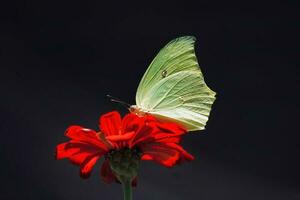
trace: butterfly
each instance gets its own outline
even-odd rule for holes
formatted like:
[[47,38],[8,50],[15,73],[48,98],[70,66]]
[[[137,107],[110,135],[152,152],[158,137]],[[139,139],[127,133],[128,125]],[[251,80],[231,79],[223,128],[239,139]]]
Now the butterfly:
[[194,46],[196,38],[192,36],[182,36],[171,41],[161,49],[149,66],[142,78],[139,84],[136,95],[136,105],[132,105],[129,110],[133,113],[140,115],[150,114],[163,121],[175,122],[181,125],[187,129],[187,131],[195,131],[204,129],[210,113],[213,102],[214,103],[216,93],[209,88],[206,84],[198,63],[196,58]]

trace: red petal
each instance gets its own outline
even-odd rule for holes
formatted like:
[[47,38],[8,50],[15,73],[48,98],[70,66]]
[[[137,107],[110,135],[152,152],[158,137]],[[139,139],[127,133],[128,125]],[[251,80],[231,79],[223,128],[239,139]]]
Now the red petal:
[[153,138],[153,136],[152,136],[154,133],[155,132],[153,127],[152,127],[148,125],[144,125],[142,128],[137,131],[131,141],[129,142],[130,146],[131,147],[132,147],[138,144],[139,143],[145,142],[149,140],[151,138]]
[[162,165],[167,167],[171,167],[176,164],[179,159],[180,159],[180,155],[178,151],[163,144],[155,143],[151,143],[149,144],[143,145],[141,148],[144,154],[144,159],[147,158],[149,159],[150,158],[155,161]]
[[78,126],[71,126],[66,130],[65,135],[68,137],[76,141],[80,141],[86,143],[97,146],[102,149],[108,151],[109,149],[109,147],[103,142],[101,140],[98,136],[96,132],[93,130],[85,128]]
[[179,143],[181,140],[181,136],[187,132],[168,133],[160,132],[158,133],[157,133],[153,136],[154,138],[153,142],[172,143]]
[[181,139],[180,137],[165,135],[159,135],[161,136],[157,138],[156,136],[155,138],[155,142],[166,143],[178,143],[182,140]]
[[80,153],[73,154],[73,155],[69,157],[69,159],[73,164],[78,165],[82,165],[88,157],[93,156],[97,155],[96,154],[92,154],[88,152],[78,152]]
[[146,119],[142,128],[138,130],[135,136],[131,142],[130,143],[131,147],[135,145],[140,145],[144,143],[155,142],[178,143],[180,142],[180,136],[186,133],[186,130],[184,129],[180,126],[174,123],[164,123],[158,122],[155,118],[150,115],[148,115]]
[[68,158],[73,164],[80,165],[84,164],[85,162],[93,157],[99,157],[108,151],[106,151],[102,149],[97,146],[82,142],[73,140],[68,142],[57,145],[56,152],[56,158],[59,159]]
[[147,154],[143,154],[141,158],[141,160],[153,160],[152,156]]
[[87,178],[89,177],[92,170],[92,169],[96,163],[99,158],[99,156],[91,156],[91,157],[86,159],[82,165],[80,171],[80,176],[83,178]]
[[[141,159],[144,160],[153,160],[167,167],[170,167],[176,164],[178,164],[184,161],[189,161],[194,160],[194,157],[183,149],[180,145],[173,143],[153,143],[151,144],[143,145],[142,150],[143,148],[143,153],[144,153]],[[174,151],[178,153],[174,155]]]
[[114,135],[106,136],[106,139],[112,142],[127,141],[131,139],[132,139],[133,135],[134,137],[135,132],[129,132],[127,133],[126,133],[122,135]]
[[105,160],[102,165],[101,170],[101,175],[102,179],[104,182],[109,184],[110,183],[114,182],[116,179],[110,167],[109,162],[108,160]]
[[129,146],[131,147],[135,145],[138,142],[147,138],[151,135],[153,131],[153,127],[150,125],[153,120],[155,120],[156,119],[150,116],[142,117],[138,116],[135,114],[130,113],[125,116],[122,121],[122,128],[124,131],[125,132],[135,132],[134,136],[132,138],[130,142],[129,140]]
[[154,131],[153,130],[149,137],[145,137],[140,139],[133,144],[136,144],[141,145],[145,143],[179,143],[181,140],[181,135],[185,133],[166,133]]
[[72,141],[64,143],[58,145],[56,149],[56,155],[57,159],[67,158],[74,164],[79,165],[81,166],[80,175],[83,178],[88,178],[90,174],[92,169],[96,162],[106,151],[105,151],[97,146],[86,143],[81,142],[72,140]]
[[62,143],[56,146],[56,159],[60,159],[67,158],[74,154],[75,153],[76,153],[81,150],[75,148],[71,148],[67,149],[66,146],[67,146],[69,142],[64,142],[66,143]]
[[125,132],[137,131],[143,123],[141,123],[144,119],[141,117],[139,117],[135,114],[129,113],[131,114],[128,114],[123,118],[122,123],[122,130]]
[[172,143],[170,143],[166,144],[166,145],[179,151],[181,155],[181,157],[180,162],[185,160],[188,161],[194,160],[194,156],[193,156],[183,149],[180,145]]
[[162,132],[167,133],[171,133],[178,134],[187,132],[184,128],[175,123],[157,123],[158,127]]
[[121,128],[121,118],[120,114],[116,111],[115,111],[102,115],[100,118],[100,128],[101,130],[106,136],[111,135],[117,135],[122,133]]
[[122,128],[124,131],[125,132],[129,132],[133,131],[137,132],[146,125],[153,122],[157,122],[157,121],[153,116],[149,115],[143,116],[139,116],[135,114],[130,113],[125,116],[122,121]]
[[70,158],[74,155],[80,154],[82,153],[86,153],[90,155],[93,154],[101,154],[107,151],[105,151],[97,146],[91,145],[87,143],[80,142],[72,140],[73,141],[71,141],[57,145],[56,150],[56,159]]

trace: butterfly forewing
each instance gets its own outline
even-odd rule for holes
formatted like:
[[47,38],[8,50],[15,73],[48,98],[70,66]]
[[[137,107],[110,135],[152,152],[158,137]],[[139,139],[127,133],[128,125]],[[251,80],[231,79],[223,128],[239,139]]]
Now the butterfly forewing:
[[173,40],[166,45],[163,49],[162,48],[149,66],[142,79],[137,90],[136,101],[137,105],[147,96],[147,92],[156,84],[161,80],[171,75],[180,71],[187,70],[199,70],[197,60],[194,51],[194,47],[195,37],[189,36],[184,36],[186,37],[181,37]]
[[166,45],[157,55],[149,66],[140,83],[137,91],[136,100],[137,105],[143,112],[147,112],[156,116],[160,119],[170,121],[176,122],[184,126],[189,130],[200,130],[204,129],[207,120],[213,103],[215,99],[215,92],[209,89],[205,83],[196,58],[194,50],[194,46],[195,38],[187,36],[185,37],[177,38]]

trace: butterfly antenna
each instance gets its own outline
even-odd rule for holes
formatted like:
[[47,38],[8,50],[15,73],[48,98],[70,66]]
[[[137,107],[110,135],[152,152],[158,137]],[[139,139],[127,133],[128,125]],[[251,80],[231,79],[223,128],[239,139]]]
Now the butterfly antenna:
[[131,105],[123,101],[122,101],[119,99],[110,95],[106,95],[109,99],[110,97],[111,102],[114,102],[119,103],[128,109],[132,106]]

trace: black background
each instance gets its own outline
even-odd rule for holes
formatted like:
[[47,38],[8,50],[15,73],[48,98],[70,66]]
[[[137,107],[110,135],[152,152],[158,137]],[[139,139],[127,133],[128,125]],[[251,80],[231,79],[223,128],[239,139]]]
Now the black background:
[[121,189],[119,184],[107,185],[101,182],[99,172],[100,163],[95,166],[92,176],[87,180],[81,180],[78,174],[78,167],[70,164],[66,161],[54,161],[54,149],[57,144],[67,140],[63,134],[68,125],[76,124],[96,129],[98,117],[105,112],[117,109],[124,114],[126,110],[119,105],[110,103],[105,95],[110,94],[133,104],[137,86],[148,65],[161,47],[173,38],[184,35],[193,35],[197,37],[196,49],[198,59],[208,85],[218,93],[206,130],[200,133],[190,134],[184,138],[183,146],[196,157],[196,161],[167,169],[150,162],[143,162],[139,175],[139,185],[134,191],[135,199],[151,200],[156,199],[170,199],[174,200],[189,199],[212,200],[216,199],[243,200],[293,200],[300,199],[299,128],[299,77],[299,6],[288,2],[280,3],[275,1],[243,2],[237,3],[209,1],[170,3],[106,3],[99,1],[2,1],[0,8],[1,17],[0,46],[0,106],[1,158],[0,169],[1,176],[0,199],[52,199],[84,199],[88,200],[105,199],[121,199]]

